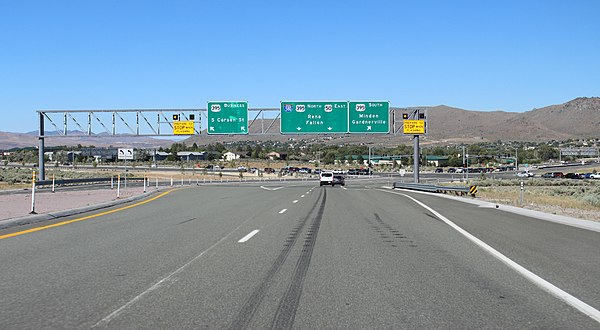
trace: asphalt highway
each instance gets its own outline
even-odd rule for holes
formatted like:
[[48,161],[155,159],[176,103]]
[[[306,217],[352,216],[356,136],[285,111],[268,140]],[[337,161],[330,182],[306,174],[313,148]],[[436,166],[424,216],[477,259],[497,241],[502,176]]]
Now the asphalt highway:
[[[386,180],[348,180],[346,187],[319,187],[317,182],[278,182],[196,186],[173,190],[147,202],[54,221],[52,226],[27,233],[15,228],[0,232],[0,325],[5,329],[84,328],[178,328],[267,329],[464,328],[560,328],[599,329],[600,299],[600,233],[544,221],[430,195],[382,188]],[[512,262],[543,279],[551,286],[545,286],[516,270]],[[461,229],[483,242],[488,249],[468,238]],[[552,288],[563,290],[562,297]]]

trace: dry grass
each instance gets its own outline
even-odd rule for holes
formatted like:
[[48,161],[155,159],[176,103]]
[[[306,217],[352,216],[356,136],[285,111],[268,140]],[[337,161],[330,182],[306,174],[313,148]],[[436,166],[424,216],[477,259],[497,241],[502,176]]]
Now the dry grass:
[[523,205],[520,204],[520,186],[496,186],[492,187],[479,187],[477,197],[487,201],[526,208],[554,214],[562,215],[589,220],[600,221],[600,205],[596,202],[600,197],[596,192],[582,192],[580,187],[558,186],[553,187],[541,186],[534,187],[526,186],[524,192]]
[[[600,211],[600,206],[590,204],[582,200],[569,192],[569,189],[564,189],[564,194],[555,194],[559,190],[553,189],[551,190],[545,187],[526,187],[523,195],[524,204],[553,205],[564,208],[573,208],[587,210]],[[520,187],[480,187],[478,191],[477,197],[488,200],[516,206],[520,206]]]
[[6,190],[21,189],[30,188],[31,186],[31,184],[24,184],[18,183],[14,184],[5,182],[0,182],[0,190]]

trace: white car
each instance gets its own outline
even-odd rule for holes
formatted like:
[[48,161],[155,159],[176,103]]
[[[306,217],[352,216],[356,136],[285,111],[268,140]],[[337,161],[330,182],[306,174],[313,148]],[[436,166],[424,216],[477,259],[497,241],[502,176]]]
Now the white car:
[[326,185],[330,185],[333,186],[334,184],[334,177],[333,172],[327,171],[329,172],[321,172],[320,175],[320,186]]
[[535,174],[526,171],[524,172],[519,172],[515,175],[518,177],[523,178],[533,177],[534,175]]
[[600,173],[594,173],[590,175],[590,178],[595,179],[600,179]]

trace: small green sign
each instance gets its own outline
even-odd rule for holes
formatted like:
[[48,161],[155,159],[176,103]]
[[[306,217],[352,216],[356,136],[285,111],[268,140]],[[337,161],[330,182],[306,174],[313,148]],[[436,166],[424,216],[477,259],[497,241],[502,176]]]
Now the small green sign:
[[226,101],[224,102],[208,102],[207,113],[208,120],[207,133],[210,134],[248,134],[248,103],[244,101],[240,102],[232,102]]
[[389,133],[390,128],[389,113],[389,101],[349,101],[349,133]]
[[283,134],[316,134],[339,133],[348,133],[348,103],[345,101],[321,101],[317,102],[303,101],[282,101],[280,109],[281,113],[280,132]]

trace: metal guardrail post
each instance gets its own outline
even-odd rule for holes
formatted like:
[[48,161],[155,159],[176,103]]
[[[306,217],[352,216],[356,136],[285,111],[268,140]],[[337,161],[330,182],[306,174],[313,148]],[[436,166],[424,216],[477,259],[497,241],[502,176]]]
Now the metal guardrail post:
[[523,206],[524,204],[524,183],[522,180],[520,183],[520,205]]

